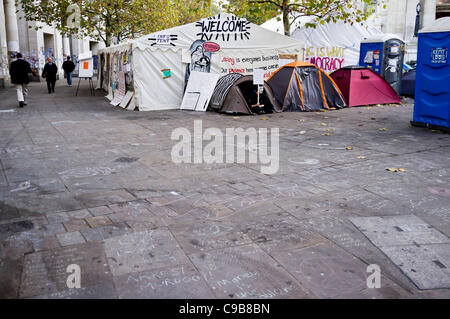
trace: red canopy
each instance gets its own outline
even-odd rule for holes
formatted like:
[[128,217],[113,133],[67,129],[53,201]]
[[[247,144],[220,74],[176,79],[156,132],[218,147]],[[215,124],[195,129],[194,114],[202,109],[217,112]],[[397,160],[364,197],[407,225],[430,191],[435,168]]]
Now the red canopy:
[[350,107],[357,106],[380,104],[386,104],[401,103],[401,100],[391,86],[379,75],[370,69],[362,67],[344,67],[330,74],[342,93],[346,102]]

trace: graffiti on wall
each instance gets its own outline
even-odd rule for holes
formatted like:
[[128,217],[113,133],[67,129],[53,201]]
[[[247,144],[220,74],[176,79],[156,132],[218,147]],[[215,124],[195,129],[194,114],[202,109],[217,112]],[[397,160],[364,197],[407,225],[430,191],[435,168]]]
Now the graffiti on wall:
[[345,59],[344,58],[345,48],[336,46],[326,47],[310,47],[305,49],[305,61],[315,65],[323,70],[328,73],[332,72],[344,66]]

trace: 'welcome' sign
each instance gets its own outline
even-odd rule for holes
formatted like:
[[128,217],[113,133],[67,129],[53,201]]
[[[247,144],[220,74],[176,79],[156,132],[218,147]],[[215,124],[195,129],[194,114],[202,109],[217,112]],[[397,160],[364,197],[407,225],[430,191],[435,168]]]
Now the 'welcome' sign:
[[230,41],[245,40],[250,38],[250,26],[249,22],[245,19],[238,18],[234,16],[221,17],[221,15],[217,15],[219,16],[212,17],[198,21],[195,25],[201,29],[197,36],[199,36],[201,40],[215,40]]

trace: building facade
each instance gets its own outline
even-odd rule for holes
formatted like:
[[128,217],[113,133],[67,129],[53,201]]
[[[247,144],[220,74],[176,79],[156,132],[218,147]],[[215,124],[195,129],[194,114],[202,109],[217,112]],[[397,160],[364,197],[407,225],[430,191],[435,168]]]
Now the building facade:
[[30,63],[34,74],[33,80],[39,81],[42,70],[48,57],[52,57],[59,69],[59,78],[63,77],[62,63],[68,55],[76,62],[79,54],[89,51],[93,51],[94,59],[98,49],[104,47],[103,43],[93,39],[83,38],[78,38],[77,36],[63,37],[57,29],[51,26],[38,22],[30,21],[26,21],[20,7],[16,8],[15,0],[0,0],[0,87],[4,86],[9,84],[9,72],[8,67],[17,52],[21,52],[26,60]]
[[374,0],[373,3],[376,4],[376,12],[369,19],[371,24],[379,28],[382,32],[394,34],[406,42],[406,52],[405,61],[415,61],[417,57],[417,37],[415,36],[416,22],[419,29],[427,26],[438,18],[450,16],[450,0]]

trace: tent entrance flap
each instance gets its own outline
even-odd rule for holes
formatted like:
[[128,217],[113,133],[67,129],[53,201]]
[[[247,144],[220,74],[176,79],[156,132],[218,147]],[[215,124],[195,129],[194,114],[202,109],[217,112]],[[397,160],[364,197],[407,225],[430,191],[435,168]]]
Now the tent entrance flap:
[[232,73],[219,79],[210,102],[210,109],[215,111],[224,113],[245,114],[281,112],[281,111],[273,96],[272,91],[268,85],[265,82],[263,86],[263,91],[260,95],[260,104],[264,105],[264,108],[256,107],[251,107],[257,103],[258,87],[253,84],[253,76],[244,76],[240,74]]
[[[252,81],[244,81],[238,85],[238,87],[247,104],[247,105],[251,110],[253,105],[257,104],[257,94],[258,86],[254,85]],[[266,91],[264,90],[260,95],[260,104],[264,105],[264,113],[273,113],[274,109],[274,107],[267,95]]]

